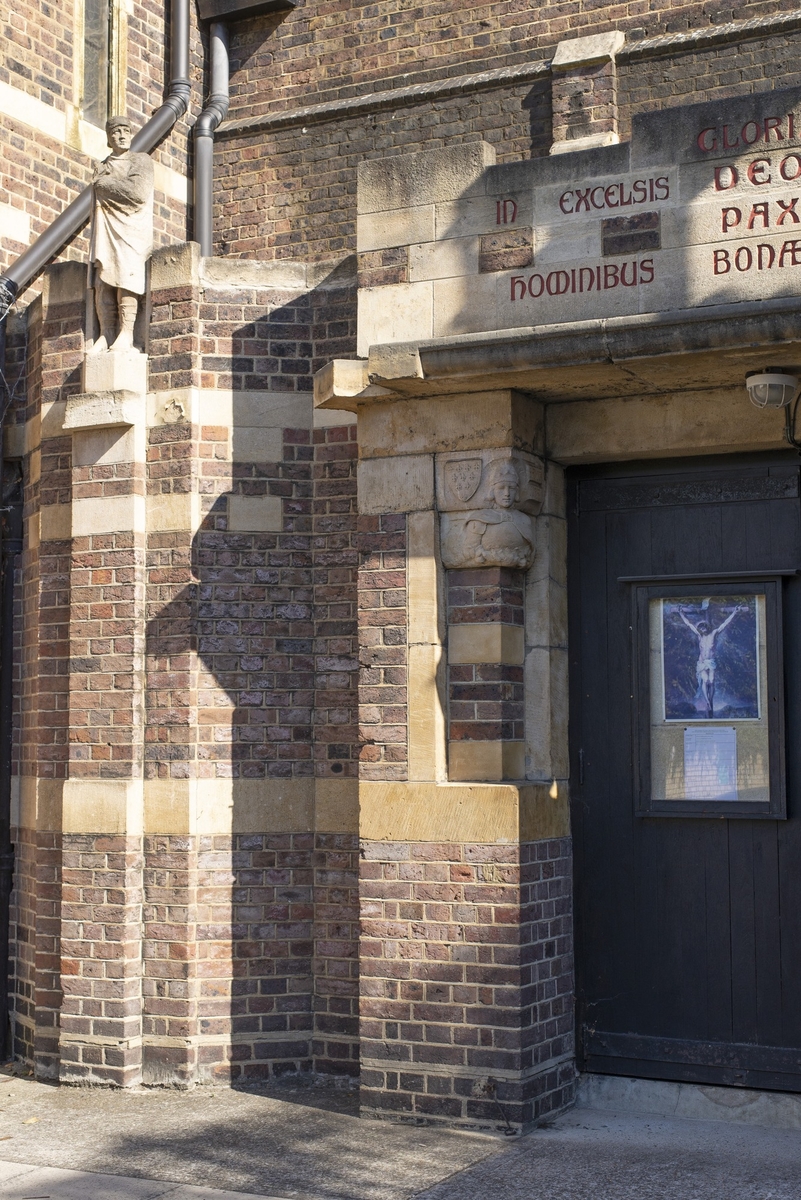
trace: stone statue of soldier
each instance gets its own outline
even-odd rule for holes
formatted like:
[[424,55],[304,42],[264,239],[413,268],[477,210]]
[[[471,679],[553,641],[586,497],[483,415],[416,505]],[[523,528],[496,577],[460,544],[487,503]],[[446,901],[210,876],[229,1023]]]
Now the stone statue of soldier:
[[111,155],[97,166],[93,179],[94,205],[90,252],[99,335],[92,348],[92,353],[133,349],[134,328],[140,296],[145,293],[145,267],[153,246],[153,164],[148,155],[131,151],[132,127],[126,117],[114,116],[105,124]]

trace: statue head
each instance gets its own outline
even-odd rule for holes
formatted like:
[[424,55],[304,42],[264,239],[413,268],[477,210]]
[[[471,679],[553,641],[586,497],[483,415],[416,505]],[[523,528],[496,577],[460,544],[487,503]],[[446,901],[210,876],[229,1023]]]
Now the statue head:
[[518,473],[514,463],[508,460],[497,460],[490,465],[488,473],[489,492],[495,505],[501,508],[508,509],[513,508],[518,499],[520,483]]
[[115,156],[125,153],[130,149],[132,138],[132,126],[128,118],[121,116],[113,116],[106,123],[105,127],[108,144]]

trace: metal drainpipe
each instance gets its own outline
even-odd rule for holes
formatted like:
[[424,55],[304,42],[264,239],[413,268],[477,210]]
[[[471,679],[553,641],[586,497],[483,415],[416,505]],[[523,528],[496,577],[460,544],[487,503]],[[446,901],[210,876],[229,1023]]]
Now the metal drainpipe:
[[[13,623],[15,558],[22,550],[21,470],[17,463],[16,478],[7,500],[4,495],[0,520],[0,979],[8,982],[9,952],[9,912],[14,866],[14,848],[11,838],[11,775],[13,724]],[[10,1057],[11,1048],[8,1044],[9,986],[0,986],[0,1062]],[[0,472],[3,484],[5,472]]]
[[228,26],[223,22],[213,22],[210,28],[210,79],[208,100],[194,127],[195,149],[194,193],[194,227],[195,239],[200,245],[202,255],[207,257],[213,254],[213,155],[215,131],[227,114],[229,105],[229,55]]
[[[5,314],[19,291],[24,289],[61,250],[64,245],[90,220],[92,205],[92,189],[89,185],[0,278],[0,321],[4,321]],[[150,152],[187,110],[191,88],[189,77],[189,0],[172,0],[171,17],[171,76],[165,101],[132,140],[132,150]]]

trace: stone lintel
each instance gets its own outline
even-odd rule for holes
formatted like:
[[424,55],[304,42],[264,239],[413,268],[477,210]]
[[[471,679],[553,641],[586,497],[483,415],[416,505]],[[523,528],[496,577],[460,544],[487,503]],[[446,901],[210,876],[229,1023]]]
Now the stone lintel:
[[391,396],[392,392],[388,389],[369,384],[367,360],[358,359],[354,360],[333,360],[314,374],[314,409],[332,409],[342,411],[356,412],[361,403],[372,401]]

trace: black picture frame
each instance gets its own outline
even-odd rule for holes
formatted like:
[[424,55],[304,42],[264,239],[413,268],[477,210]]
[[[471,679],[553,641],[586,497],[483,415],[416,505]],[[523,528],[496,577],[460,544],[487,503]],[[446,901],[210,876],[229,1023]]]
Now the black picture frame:
[[[741,819],[786,819],[785,735],[783,671],[782,578],[787,572],[759,575],[685,576],[622,580],[630,584],[632,592],[633,680],[633,757],[635,810],[637,815],[647,817],[686,817]],[[708,596],[763,596],[765,605],[765,641],[767,693],[762,699],[767,722],[769,763],[768,776],[769,799],[765,802],[738,800],[676,800],[654,799],[652,795],[651,756],[651,708],[650,603],[658,599],[683,598],[693,591]]]

